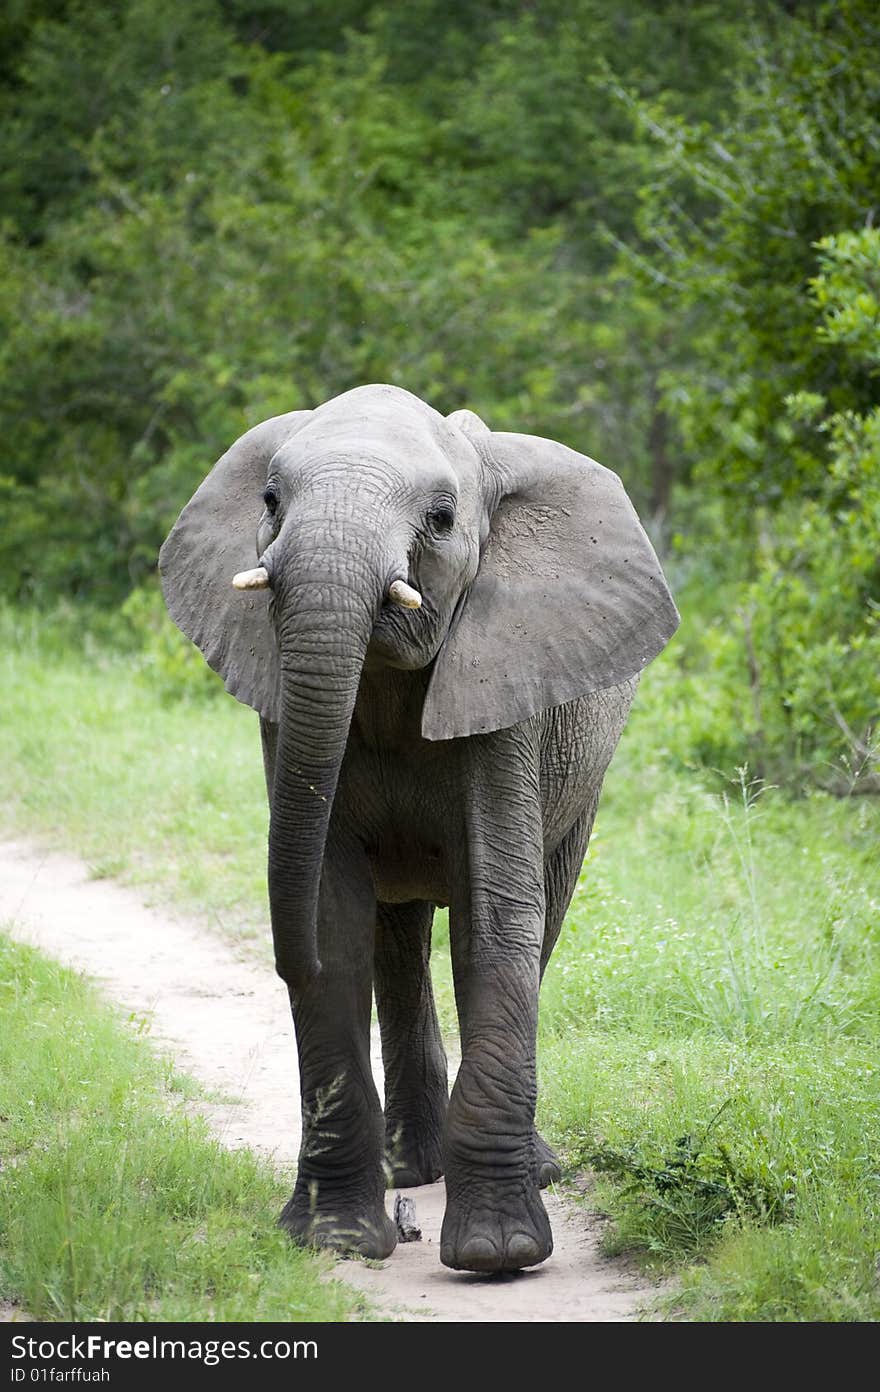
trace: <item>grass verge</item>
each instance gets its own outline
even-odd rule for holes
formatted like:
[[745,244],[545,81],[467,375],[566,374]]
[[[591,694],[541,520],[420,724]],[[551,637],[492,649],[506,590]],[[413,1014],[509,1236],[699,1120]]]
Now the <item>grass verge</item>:
[[151,898],[172,901],[196,913],[230,937],[265,941],[268,918],[265,884],[265,863],[268,816],[257,716],[222,693],[213,700],[200,682],[189,699],[166,694],[135,654],[120,654],[81,629],[83,615],[73,609],[59,612],[51,627],[0,610],[0,670],[6,691],[4,720],[0,725],[0,825],[10,836],[21,830],[37,833],[46,844],[82,855],[96,878],[111,876],[142,886]]
[[880,1080],[873,1056],[860,1041],[732,1043],[702,1032],[680,1039],[625,1032],[602,1034],[581,1032],[544,1040],[541,1106],[543,1128],[563,1144],[566,1165],[595,1175],[589,1201],[610,1216],[606,1250],[640,1253],[649,1264],[678,1274],[683,1280],[670,1307],[694,1320],[798,1321],[874,1320],[880,1316],[880,1174]]
[[596,1174],[593,1198],[612,1218],[608,1249],[636,1251],[682,1277],[674,1308],[700,1320],[873,1320],[880,1316],[880,886],[878,807],[868,800],[841,801],[822,795],[794,804],[738,772],[725,797],[708,792],[696,778],[677,776],[640,743],[637,715],[609,784],[598,827],[558,949],[548,969],[542,1002],[540,1111],[543,1127],[563,1148],[569,1166]]
[[4,1173],[0,1191],[0,1297],[18,1302],[39,1320],[262,1321],[341,1321],[362,1315],[362,1301],[346,1286],[320,1278],[328,1263],[293,1246],[275,1223],[289,1190],[268,1167],[246,1152],[228,1152],[210,1137],[202,1120],[188,1116],[181,1103],[192,1086],[136,1038],[80,977],[0,935],[0,1154]]

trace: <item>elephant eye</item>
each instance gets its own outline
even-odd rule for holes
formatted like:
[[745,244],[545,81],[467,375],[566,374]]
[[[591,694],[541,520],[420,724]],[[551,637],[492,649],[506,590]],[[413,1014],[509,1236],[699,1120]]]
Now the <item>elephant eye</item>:
[[274,485],[270,484],[265,489],[263,495],[263,499],[266,509],[270,516],[274,516],[277,510],[279,499],[277,491]]
[[436,533],[445,534],[452,530],[455,520],[455,512],[453,507],[446,502],[434,505],[428,513],[427,518],[430,529]]

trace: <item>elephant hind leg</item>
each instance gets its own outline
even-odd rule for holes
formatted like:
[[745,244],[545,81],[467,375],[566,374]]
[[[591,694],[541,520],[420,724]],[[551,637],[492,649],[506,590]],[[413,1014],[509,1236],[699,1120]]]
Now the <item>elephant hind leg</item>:
[[420,900],[401,904],[379,904],[377,914],[374,978],[385,1075],[386,1156],[392,1187],[408,1187],[431,1183],[443,1174],[442,1140],[448,1100],[447,1062],[435,1009],[430,974],[431,928],[435,906]]
[[561,1178],[561,1167],[559,1159],[556,1153],[542,1135],[536,1131],[535,1136],[536,1151],[538,1170],[538,1188],[543,1189],[547,1188],[552,1184],[559,1182]]
[[[541,978],[560,933],[564,918],[572,898],[586,851],[595,817],[598,795],[566,835],[546,862],[544,875],[545,891],[545,926],[541,957]],[[540,1133],[536,1132],[536,1146],[540,1188],[545,1188],[561,1179],[561,1167],[556,1153]]]
[[545,923],[540,966],[542,978],[551,954],[559,936],[565,916],[574,893],[589,841],[598,805],[598,791],[592,801],[562,839],[545,863],[544,872],[545,900]]

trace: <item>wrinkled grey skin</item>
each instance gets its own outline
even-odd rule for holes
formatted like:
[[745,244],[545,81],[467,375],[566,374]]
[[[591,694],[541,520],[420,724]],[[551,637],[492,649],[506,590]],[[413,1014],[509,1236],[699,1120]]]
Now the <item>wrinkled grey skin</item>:
[[[192,499],[164,545],[159,564],[170,612],[236,694],[260,712],[270,809],[269,889],[277,968],[289,988],[300,1061],[304,1133],[296,1186],[281,1220],[294,1238],[387,1258],[397,1238],[384,1206],[387,1155],[394,1185],[426,1184],[445,1173],[447,1194],[440,1260],[456,1269],[491,1273],[536,1265],[552,1252],[551,1231],[538,1189],[558,1173],[554,1156],[534,1130],[538,985],[575,887],[605,772],[624,725],[640,671],[672,635],[678,618],[657,561],[616,476],[562,445],[528,436],[494,434],[469,411],[445,418],[402,389],[373,385],[257,426],[231,448]],[[447,904],[463,1061],[451,1097],[427,964],[434,906]],[[387,1085],[384,1117],[369,1067],[371,991],[375,990]],[[230,588],[232,574],[260,562],[269,572],[271,591],[242,594]],[[423,595],[421,609],[402,609],[387,597],[394,579],[406,580]]]

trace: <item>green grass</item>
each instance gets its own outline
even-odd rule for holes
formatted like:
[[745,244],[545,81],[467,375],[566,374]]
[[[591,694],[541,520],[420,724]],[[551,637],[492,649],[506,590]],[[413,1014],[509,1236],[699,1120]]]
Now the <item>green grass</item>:
[[187,1114],[183,1100],[193,1089],[103,1004],[83,979],[0,935],[0,1156],[4,1173],[0,1193],[0,1297],[18,1302],[38,1320],[127,1320],[336,1321],[360,1317],[361,1301],[349,1287],[321,1279],[329,1263],[294,1247],[274,1222],[290,1190],[268,1167],[246,1152],[229,1152],[209,1137],[204,1122]]
[[[664,703],[674,699],[674,686],[648,674],[609,776],[590,853],[543,990],[540,1049],[540,1123],[571,1166],[586,1166],[598,1175],[592,1199],[613,1216],[608,1245],[633,1249],[681,1277],[674,1309],[698,1319],[869,1319],[880,1315],[880,1151],[877,1046],[880,1029],[880,800],[816,795],[794,802],[730,769],[724,797],[719,777],[681,768],[664,746]],[[219,930],[269,945],[264,883],[266,814],[256,717],[227,698],[173,697],[144,663],[85,640],[76,656],[58,635],[29,628],[1,659],[8,718],[0,744],[9,827],[30,829],[86,856],[98,873],[114,873],[206,916]],[[454,1023],[444,916],[438,915],[435,977],[444,1023]]]
[[590,1167],[599,1177],[593,1197],[614,1219],[608,1246],[635,1250],[683,1276],[675,1307],[692,1319],[848,1320],[880,1317],[880,1066],[880,865],[877,854],[880,810],[871,800],[838,801],[824,794],[794,803],[736,773],[725,796],[708,792],[694,775],[676,775],[639,742],[642,723],[637,712],[611,774],[594,841],[544,988],[541,1023],[541,1120],[573,1168]]
[[703,1030],[730,1041],[821,1038],[842,1033],[875,1038],[880,1030],[880,867],[876,853],[880,810],[872,800],[839,801],[823,793],[798,804],[750,783],[742,770],[723,797],[705,791],[696,780],[639,764],[637,718],[608,779],[607,793],[558,953],[550,964],[544,990],[546,1014],[558,1028],[591,1020],[603,1027],[681,1035]]
[[[860,1041],[734,1044],[705,1032],[681,1039],[619,1031],[608,1035],[582,1030],[544,1042],[541,1117],[546,1132],[563,1141],[566,1164],[598,1174],[590,1199],[615,1219],[605,1243],[610,1251],[638,1251],[660,1268],[686,1274],[676,1305],[691,1318],[781,1320],[875,1319],[880,1315],[877,1257],[880,1252],[880,1079],[875,1054]],[[767,1282],[767,1270],[788,1264],[786,1279],[775,1291]]]

